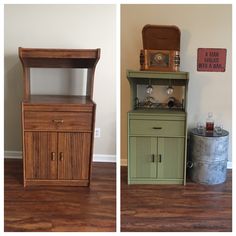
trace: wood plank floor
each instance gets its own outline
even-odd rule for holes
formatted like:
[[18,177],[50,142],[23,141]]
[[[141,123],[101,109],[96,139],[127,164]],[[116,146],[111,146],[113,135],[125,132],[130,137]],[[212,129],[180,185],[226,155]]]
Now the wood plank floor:
[[185,231],[190,232],[208,232],[212,231],[217,232],[232,232],[232,172],[228,170],[227,182],[222,184],[209,186],[188,182],[186,186],[180,185],[127,185],[127,167],[121,167],[121,231],[125,232],[130,231],[140,231],[173,232],[181,232]]
[[111,163],[93,163],[92,174],[92,179],[90,188],[86,187],[33,187],[24,189],[22,182],[22,161],[9,159],[5,161],[5,170],[4,203],[4,228],[5,232],[13,231],[15,232],[30,231],[39,232],[37,231],[50,232],[54,231],[61,232],[66,232],[70,231],[75,232],[85,231],[94,232],[102,231],[103,232],[116,230],[116,179],[115,164]]

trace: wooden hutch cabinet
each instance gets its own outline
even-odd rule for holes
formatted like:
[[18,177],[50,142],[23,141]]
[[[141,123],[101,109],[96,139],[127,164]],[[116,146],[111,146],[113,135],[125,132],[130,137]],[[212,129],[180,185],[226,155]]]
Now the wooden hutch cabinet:
[[[19,54],[23,67],[24,89],[24,99],[22,103],[23,150],[24,178],[24,186],[37,185],[49,185],[88,186],[90,183],[91,165],[93,153],[93,137],[94,129],[96,104],[92,101],[93,93],[93,85],[95,68],[100,56],[100,49],[85,49],[81,50],[73,49],[41,49],[19,48]],[[30,72],[31,68],[80,68],[87,69],[87,81],[86,94],[82,96],[52,95],[32,95],[30,89]]]
[[127,77],[130,83],[131,89],[131,105],[132,109],[128,114],[128,184],[186,184],[186,161],[187,131],[186,127],[187,113],[186,111],[187,101],[188,72],[168,72],[146,71],[129,71],[127,73]]

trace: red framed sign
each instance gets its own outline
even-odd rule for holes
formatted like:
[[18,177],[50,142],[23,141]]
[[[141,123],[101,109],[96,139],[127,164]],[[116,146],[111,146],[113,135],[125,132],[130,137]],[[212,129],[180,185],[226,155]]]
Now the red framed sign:
[[227,50],[226,49],[210,48],[198,48],[197,63],[197,71],[216,72],[225,72],[226,64],[226,54]]

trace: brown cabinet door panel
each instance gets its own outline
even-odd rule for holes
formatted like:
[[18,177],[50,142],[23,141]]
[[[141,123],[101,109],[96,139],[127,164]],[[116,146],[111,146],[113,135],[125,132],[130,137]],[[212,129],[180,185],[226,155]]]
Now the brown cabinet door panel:
[[26,179],[57,179],[57,133],[53,132],[25,132],[24,136],[25,144],[25,163]]
[[89,169],[90,155],[91,137],[92,133],[58,133],[58,158],[59,156],[58,163],[58,179],[63,179],[67,180],[72,179],[72,180],[81,179],[89,179]]

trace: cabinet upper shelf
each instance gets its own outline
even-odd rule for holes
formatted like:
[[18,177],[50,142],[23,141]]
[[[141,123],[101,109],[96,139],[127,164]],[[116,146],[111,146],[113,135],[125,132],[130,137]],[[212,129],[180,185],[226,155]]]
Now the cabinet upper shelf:
[[43,68],[94,68],[96,65],[100,57],[100,49],[59,49],[27,48],[23,48],[19,47],[19,55],[21,60],[24,67]]
[[167,72],[149,71],[142,71],[128,70],[127,72],[127,76],[128,78],[137,79],[158,79],[171,80],[169,79],[178,80],[188,80],[189,73],[187,72]]
[[145,84],[160,85],[169,85],[171,80],[172,82],[170,83],[174,86],[185,86],[188,84],[189,78],[189,73],[187,72],[169,72],[149,71],[143,71],[127,70],[127,77],[131,84]]
[[100,57],[100,49],[55,49],[33,48],[25,48],[19,47],[19,56],[22,63],[23,68],[24,90],[24,100],[28,100],[31,93],[30,82],[30,68],[82,68],[87,69],[86,96],[93,97],[93,92],[94,76],[96,65]]

